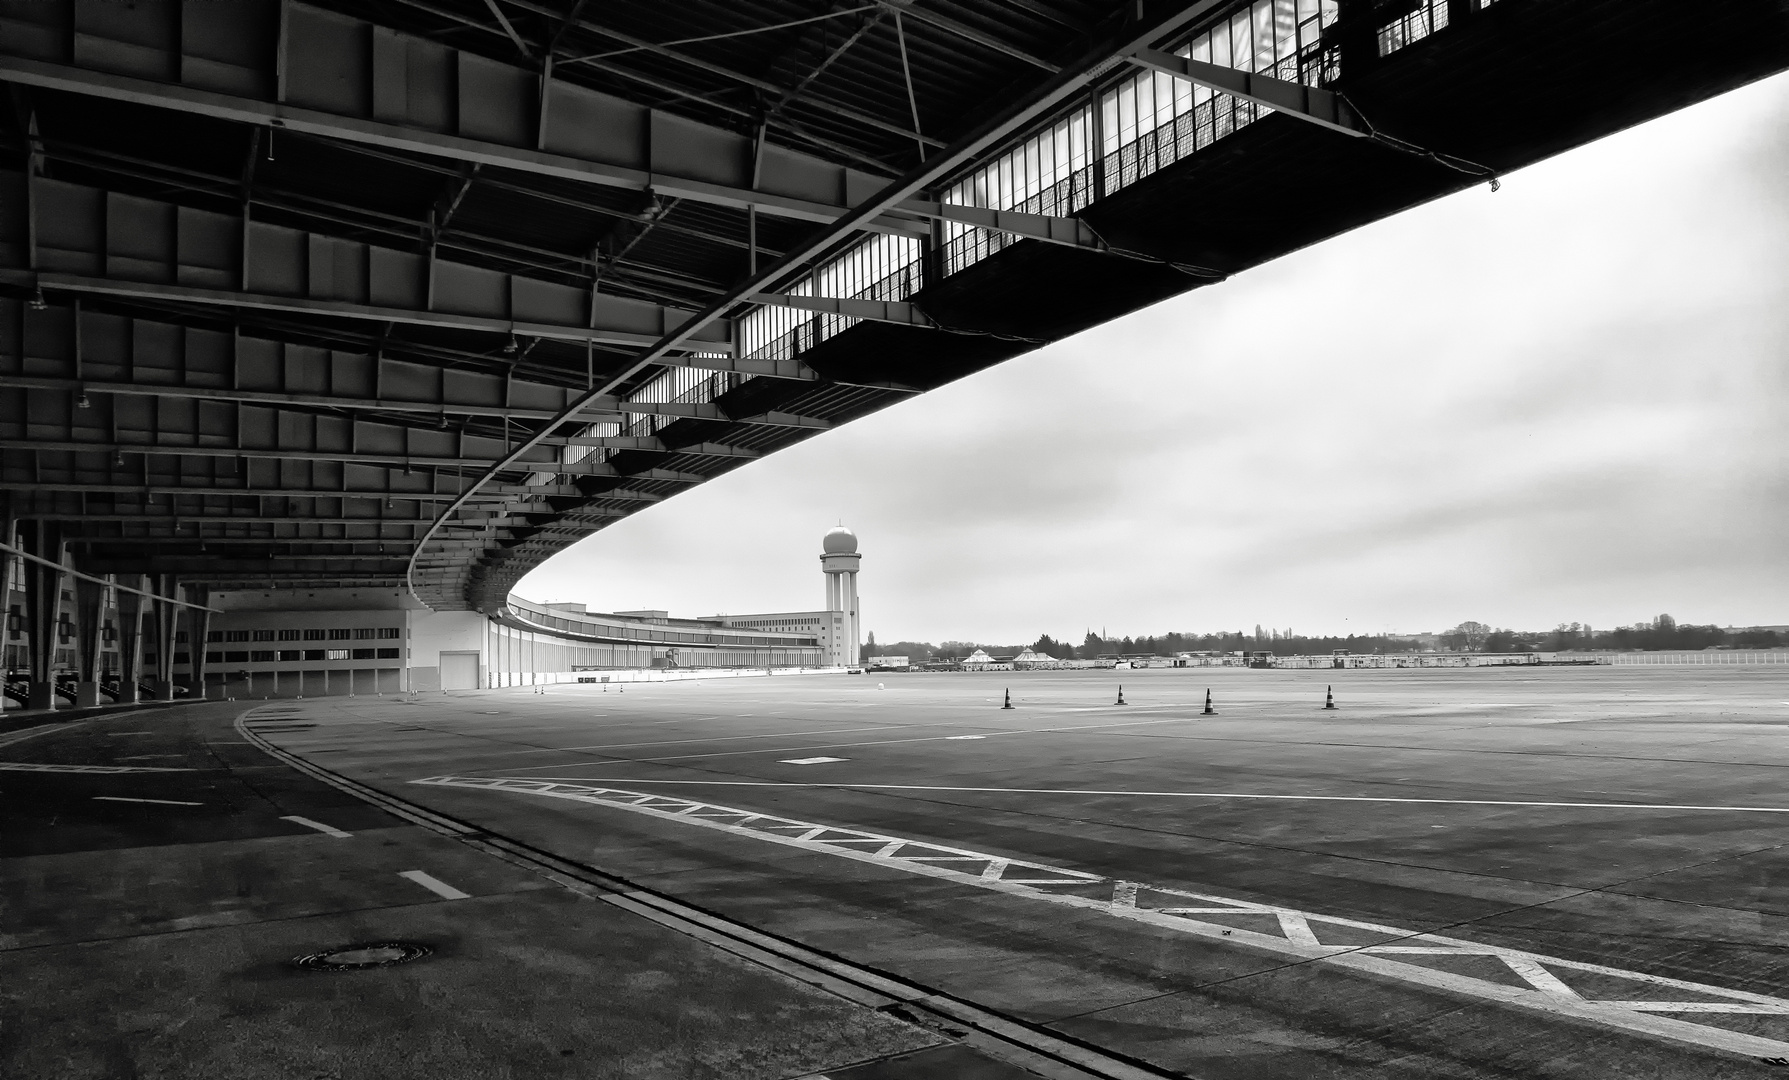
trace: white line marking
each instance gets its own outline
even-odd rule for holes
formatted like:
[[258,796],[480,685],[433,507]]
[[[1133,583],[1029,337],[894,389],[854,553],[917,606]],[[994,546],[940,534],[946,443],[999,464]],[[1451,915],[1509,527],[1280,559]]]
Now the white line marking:
[[417,870],[400,872],[399,876],[406,878],[430,890],[445,899],[452,900],[469,898],[470,894],[461,891],[424,872]]
[[[873,852],[817,837],[880,837],[863,830],[757,815],[767,825],[748,827],[701,816],[680,816],[664,806],[644,806],[640,792],[554,781],[443,776],[410,781],[417,784],[510,791],[578,801],[637,813],[1036,900],[1096,912],[1221,943],[1234,944],[1528,1010],[1600,1024],[1606,1027],[1754,1057],[1789,1057],[1789,1042],[1659,1014],[1753,1013],[1789,1019],[1789,1000],[1378,924],[1162,886],[1114,880],[1093,874],[907,839],[892,855],[881,854],[899,837],[883,837],[884,847]],[[1676,989],[1719,1001],[1644,1001],[1584,998],[1559,977],[1578,971],[1646,985]],[[1410,954],[1498,957],[1530,984],[1528,989],[1409,963],[1395,957]],[[1204,913],[1227,915],[1271,916],[1281,932],[1273,933],[1185,916]],[[1321,938],[1335,927],[1386,938],[1384,945],[1326,944]],[[1106,898],[1040,887],[1060,885],[1109,888]],[[1006,878],[1009,866],[1051,875],[1046,878]],[[1162,900],[1196,900],[1198,907],[1166,907]],[[662,798],[658,801],[681,808],[693,801]],[[772,830],[802,828],[801,838]],[[943,862],[972,864],[958,869]]]
[[[651,746],[668,746],[771,738],[805,736],[863,731],[899,729],[910,725],[874,725],[833,729],[809,730],[707,737],[689,739],[659,740],[617,744],[595,744],[560,747],[513,752],[519,755],[579,751],[614,750]],[[718,716],[701,719],[720,719]]]
[[815,757],[792,759],[781,759],[779,763],[802,765],[807,765],[845,761],[846,759],[837,757],[819,756]]
[[164,767],[116,766],[77,765],[60,765],[14,762],[0,762],[0,771],[106,774],[176,772],[195,771],[186,768]]
[[93,799],[97,801],[111,801],[131,803],[138,803],[187,806],[201,806],[205,804],[198,802],[144,798],[118,797],[106,796],[94,796]]
[[[1789,807],[1679,804],[1616,803],[1342,796],[1186,791],[1139,791],[1092,789],[1067,789],[844,783],[689,780],[662,780],[625,777],[555,777],[538,779],[550,783],[573,783],[788,788],[819,788],[865,790],[901,790],[974,793],[1049,794],[1167,798],[1196,798],[1262,800],[1505,806],[1520,807],[1752,812],[1789,814]],[[504,779],[534,779],[522,777]]]
[[352,834],[304,817],[294,815],[284,816],[280,819],[289,821],[337,838],[350,838]]
[[978,740],[985,739],[987,736],[976,734],[978,735],[963,735],[946,737],[946,741]]

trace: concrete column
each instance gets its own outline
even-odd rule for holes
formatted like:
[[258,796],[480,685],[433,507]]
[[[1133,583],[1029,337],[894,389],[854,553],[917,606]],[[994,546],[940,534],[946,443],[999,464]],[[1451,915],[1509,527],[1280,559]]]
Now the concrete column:
[[[0,609],[6,617],[7,629],[4,635],[0,635],[0,643],[9,648],[13,642],[13,634],[11,628],[12,598],[19,582],[18,573],[19,559],[10,553],[0,554]],[[11,514],[9,505],[0,534],[0,540],[9,545],[17,546],[17,522]],[[0,695],[0,708],[14,708],[11,698]],[[12,665],[9,657],[3,677],[11,679]]]
[[[118,614],[118,642],[120,661],[119,703],[135,703],[139,701],[140,658],[142,633],[143,597],[136,593],[119,589],[116,593],[116,603]],[[146,588],[145,576],[132,574],[118,576],[118,583],[128,588]]]
[[[205,677],[205,658],[210,612],[199,607],[185,608],[191,645],[190,664],[192,690],[189,696],[191,700],[204,700],[206,694]],[[186,586],[186,598],[189,603],[203,605],[208,602],[208,589],[203,586]]]
[[75,601],[77,678],[75,708],[91,708],[100,705],[99,669],[104,586],[99,582],[84,578],[74,578]]
[[162,574],[151,585],[159,598],[153,601],[152,622],[152,640],[156,648],[157,660],[153,682],[156,700],[169,701],[176,699],[173,673],[178,607],[161,598],[174,598],[178,589],[177,577],[170,574]]
[[[53,673],[61,599],[62,570],[29,560],[22,560],[25,584],[30,684],[28,709],[50,710],[56,707]],[[41,521],[25,523],[20,532],[21,547],[30,554],[60,562],[64,550],[59,526]]]

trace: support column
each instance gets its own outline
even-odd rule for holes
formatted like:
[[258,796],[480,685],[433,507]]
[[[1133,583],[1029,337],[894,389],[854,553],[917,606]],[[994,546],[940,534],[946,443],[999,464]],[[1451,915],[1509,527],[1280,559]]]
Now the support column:
[[102,583],[84,578],[74,578],[75,595],[77,680],[74,707],[79,708],[91,708],[100,705],[99,676],[102,613],[105,588]]
[[[118,703],[133,704],[140,700],[139,687],[143,605],[143,598],[137,593],[118,589],[116,594],[118,646],[120,659],[120,666]],[[119,575],[116,581],[127,588],[148,588],[144,575]]]
[[178,589],[177,578],[170,574],[162,574],[152,586],[158,597],[153,601],[152,622],[152,640],[155,646],[157,661],[153,683],[156,700],[171,701],[176,697],[173,675],[178,608],[163,598],[174,598]]
[[[61,599],[62,572],[59,568],[28,560],[22,560],[26,589],[26,631],[28,635],[29,699],[28,708],[35,710],[51,710],[57,707],[53,674]],[[59,526],[41,521],[28,522],[20,531],[21,547],[28,553],[60,563],[63,546]]]
[[[6,619],[6,631],[4,635],[5,665],[4,678],[10,681],[14,667],[11,652],[15,635],[22,637],[24,628],[22,612],[19,621],[20,625],[15,630],[13,616],[13,597],[18,585],[18,565],[22,561],[10,553],[0,554],[0,611],[4,612]],[[0,535],[0,541],[13,546],[17,545],[18,524],[10,511],[10,499]],[[0,696],[0,708],[14,708],[11,698]]]
[[[206,695],[205,675],[205,660],[210,612],[202,607],[186,608],[190,642],[191,700],[204,700]],[[208,588],[201,586],[187,586],[185,598],[189,603],[203,605],[208,602]]]

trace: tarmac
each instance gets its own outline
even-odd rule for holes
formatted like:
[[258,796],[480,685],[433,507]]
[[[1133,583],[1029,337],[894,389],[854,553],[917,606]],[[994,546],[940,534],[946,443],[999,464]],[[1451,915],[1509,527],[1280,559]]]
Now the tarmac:
[[[7,1077],[922,1077],[1733,1077],[1779,1075],[1789,1064],[1789,685],[1771,669],[1572,668],[1306,672],[1211,669],[836,676],[756,680],[183,705],[0,736],[0,1076]],[[430,951],[400,966],[315,972],[293,960],[333,948],[394,942]]]

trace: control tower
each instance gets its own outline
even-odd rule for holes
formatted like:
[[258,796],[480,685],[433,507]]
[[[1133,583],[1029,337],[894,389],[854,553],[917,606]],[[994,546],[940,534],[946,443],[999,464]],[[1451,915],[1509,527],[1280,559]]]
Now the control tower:
[[861,557],[857,549],[857,538],[851,530],[841,525],[827,532],[823,540],[822,566],[826,579],[826,609],[835,616],[829,620],[823,640],[829,662],[842,666],[856,666],[859,662],[860,622],[858,608],[857,578]]

